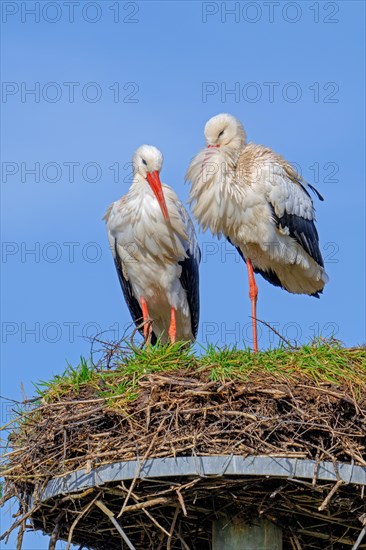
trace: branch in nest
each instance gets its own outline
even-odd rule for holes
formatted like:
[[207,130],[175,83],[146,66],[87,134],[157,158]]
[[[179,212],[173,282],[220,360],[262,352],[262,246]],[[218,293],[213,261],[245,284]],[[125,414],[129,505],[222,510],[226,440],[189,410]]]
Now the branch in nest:
[[[291,344],[291,342],[284,337],[275,329],[269,324],[266,322],[257,318],[256,321],[263,324],[264,325],[271,330],[282,340],[288,345],[291,349],[296,350],[297,348]],[[256,318],[252,317],[250,318],[254,319]]]
[[131,542],[122,528],[116,520],[113,513],[108,509],[102,501],[96,500],[96,504],[109,518],[127,545],[130,550],[136,550],[134,545]]

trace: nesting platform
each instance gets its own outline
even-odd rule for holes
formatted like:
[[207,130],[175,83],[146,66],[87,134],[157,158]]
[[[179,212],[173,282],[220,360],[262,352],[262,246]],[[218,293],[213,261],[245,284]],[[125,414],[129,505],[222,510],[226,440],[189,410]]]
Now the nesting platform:
[[366,354],[364,347],[351,350],[322,346],[253,355],[247,352],[227,351],[196,359],[187,349],[145,350],[118,361],[111,370],[103,365],[91,368],[84,364],[51,382],[39,400],[20,413],[10,437],[11,452],[4,455],[2,468],[5,484],[4,501],[15,496],[20,504],[20,513],[13,526],[21,529],[17,544],[20,550],[23,531],[30,526],[50,535],[50,550],[59,538],[87,549],[106,550],[133,548],[137,550],[232,550],[225,540],[225,533],[257,525],[273,526],[283,539],[276,548],[287,550],[357,550],[366,548]]
[[[245,458],[231,455],[207,457],[181,457],[122,462],[102,466],[92,471],[80,470],[63,477],[50,480],[37,501],[32,516],[34,527],[67,540],[71,526],[75,525],[70,540],[86,547],[107,550],[124,548],[149,549],[166,548],[169,540],[169,548],[200,550],[215,548],[212,535],[214,526],[220,525],[220,530],[225,531],[232,521],[256,525],[260,519],[266,519],[282,529],[283,549],[352,548],[360,535],[365,514],[366,468],[354,465],[306,460],[250,456]],[[366,548],[366,540],[358,548]]]

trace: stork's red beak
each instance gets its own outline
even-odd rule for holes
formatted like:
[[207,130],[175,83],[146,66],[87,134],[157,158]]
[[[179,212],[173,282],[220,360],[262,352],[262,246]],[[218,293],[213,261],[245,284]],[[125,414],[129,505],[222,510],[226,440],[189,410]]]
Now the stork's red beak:
[[219,148],[220,146],[220,144],[216,144],[218,145],[209,145],[206,147],[211,148]]
[[153,191],[162,211],[164,217],[167,222],[169,220],[169,216],[166,204],[158,171],[156,171],[147,173],[147,180]]

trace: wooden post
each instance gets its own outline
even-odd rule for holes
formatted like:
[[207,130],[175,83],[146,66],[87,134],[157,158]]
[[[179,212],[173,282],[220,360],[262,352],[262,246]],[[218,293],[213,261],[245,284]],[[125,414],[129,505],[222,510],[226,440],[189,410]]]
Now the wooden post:
[[213,528],[212,550],[282,550],[282,529],[269,521],[259,519],[254,521],[250,524],[245,524],[242,519],[238,518],[231,519],[228,517],[222,517],[213,522]]

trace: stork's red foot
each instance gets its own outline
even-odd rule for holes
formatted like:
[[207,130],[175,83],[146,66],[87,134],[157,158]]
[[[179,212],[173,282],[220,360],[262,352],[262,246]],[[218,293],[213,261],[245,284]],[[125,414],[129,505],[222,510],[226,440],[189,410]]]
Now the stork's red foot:
[[171,343],[174,343],[176,340],[176,312],[174,308],[172,306],[171,308],[171,318],[169,330],[168,332]]
[[149,317],[148,308],[146,300],[142,297],[140,297],[140,302],[142,311],[143,319],[143,333],[145,341],[145,342],[149,343],[151,338],[152,329],[151,325],[151,321]]
[[253,343],[253,351],[258,352],[257,327],[257,321],[256,308],[258,293],[258,288],[256,284],[254,272],[251,260],[247,259],[246,263],[248,272],[249,284],[249,296],[251,300],[252,306],[252,321]]

